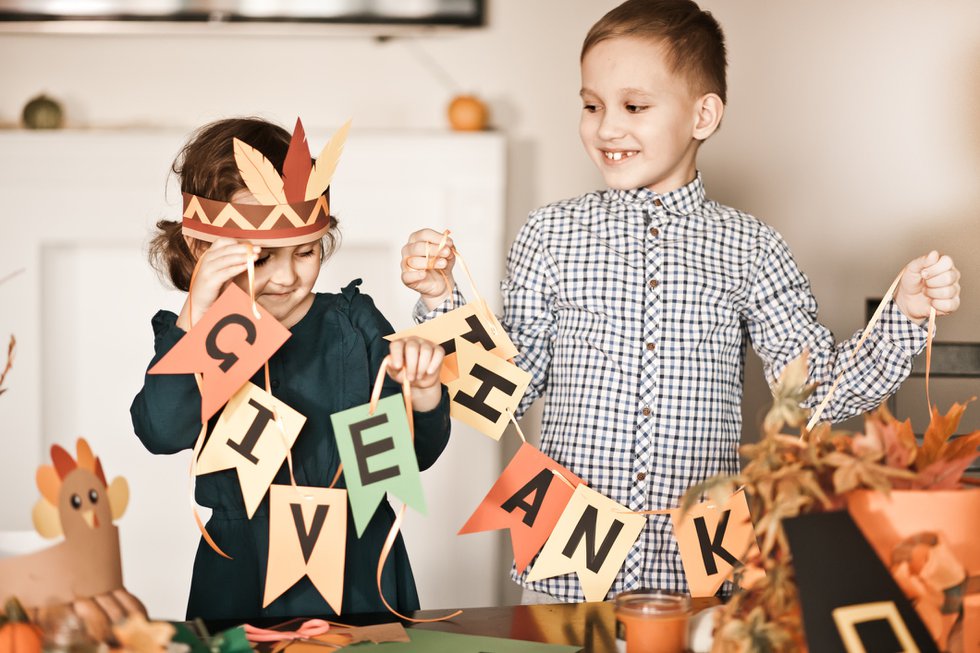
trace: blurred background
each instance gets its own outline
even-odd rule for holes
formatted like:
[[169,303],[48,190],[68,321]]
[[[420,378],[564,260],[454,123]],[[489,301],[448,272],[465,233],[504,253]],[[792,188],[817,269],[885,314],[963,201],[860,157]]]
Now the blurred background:
[[[221,117],[258,114],[288,127],[301,115],[315,153],[347,118],[354,118],[352,135],[334,185],[346,241],[317,286],[332,291],[358,276],[397,328],[408,326],[413,296],[398,285],[398,248],[412,230],[451,227],[482,294],[499,307],[496,289],[507,248],[531,209],[602,186],[578,139],[579,48],[586,31],[616,0],[487,0],[478,26],[412,25],[406,11],[434,4],[428,0],[374,3],[399,25],[292,22],[217,25],[4,23],[0,29],[0,279],[16,272],[0,286],[0,344],[15,333],[19,351],[0,404],[0,531],[27,529],[36,492],[32,475],[53,442],[72,445],[79,434],[90,438],[110,477],[125,474],[134,487],[129,514],[121,520],[126,584],[160,618],[182,617],[196,533],[187,505],[187,458],[155,459],[134,439],[127,412],[153,348],[149,320],[155,308],[179,306],[180,297],[164,288],[145,265],[142,251],[155,219],[179,217],[179,198],[168,175],[169,164],[192,128]],[[980,5],[974,0],[894,2],[890,0],[821,1],[703,0],[725,29],[729,55],[729,102],[721,131],[701,148],[699,163],[710,198],[752,213],[780,230],[812,283],[823,321],[840,339],[864,327],[866,299],[880,297],[906,261],[933,248],[953,256],[963,275],[962,309],[938,322],[938,341],[980,341],[980,108]],[[509,539],[499,532],[454,537],[517,446],[512,431],[499,444],[460,428],[450,458],[439,461],[428,482],[429,516],[410,515],[406,536],[425,608],[513,603],[519,597],[507,576]],[[770,398],[757,360],[750,354],[746,375],[744,438],[753,439]],[[486,131],[453,132],[446,109],[456,95],[478,97],[489,110]],[[30,131],[21,126],[24,106],[41,93],[57,101],[64,117],[61,130]],[[897,410],[921,429],[925,419],[923,384],[911,380],[898,396]],[[939,406],[980,393],[977,381],[937,382]],[[523,420],[525,434],[535,439],[537,410]],[[972,408],[964,424],[978,429],[977,408]],[[302,13],[309,2],[280,3]]]

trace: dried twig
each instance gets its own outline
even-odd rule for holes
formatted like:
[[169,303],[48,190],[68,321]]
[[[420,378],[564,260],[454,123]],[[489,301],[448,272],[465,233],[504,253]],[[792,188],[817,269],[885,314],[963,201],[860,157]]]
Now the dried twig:
[[0,278],[0,285],[20,274],[26,270],[23,268],[11,272],[4,277]]
[[0,373],[0,394],[3,394],[7,389],[2,387],[6,377],[13,365],[14,355],[15,351],[16,341],[15,337],[11,335],[7,353],[7,359],[2,373]]

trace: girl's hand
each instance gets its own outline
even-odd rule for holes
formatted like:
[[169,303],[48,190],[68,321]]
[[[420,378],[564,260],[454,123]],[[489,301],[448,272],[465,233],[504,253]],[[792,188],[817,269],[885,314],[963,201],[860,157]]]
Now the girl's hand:
[[[188,332],[215,302],[230,282],[236,277],[246,271],[249,258],[253,261],[258,258],[260,248],[245,242],[240,242],[230,238],[220,238],[213,242],[200,256],[198,270],[192,286],[177,321],[177,325]],[[193,315],[188,314],[192,307]]]
[[391,342],[389,351],[390,363],[388,369],[389,377],[402,384],[406,378],[412,389],[412,400],[415,411],[426,412],[437,407],[441,399],[440,372],[445,353],[442,347],[422,338],[412,336]]
[[[435,308],[451,295],[455,283],[452,276],[452,271],[455,261],[453,250],[454,244],[451,238],[447,238],[445,245],[441,250],[436,251],[443,239],[443,234],[431,229],[422,229],[411,234],[408,241],[401,251],[401,278],[404,285],[420,293],[423,301],[429,309]],[[426,253],[433,269],[426,269]]]
[[960,273],[949,256],[940,254],[934,250],[928,254],[915,259],[908,263],[895,294],[895,302],[898,307],[910,320],[919,323],[928,318],[930,307],[935,308],[938,314],[942,315],[951,313],[957,310],[960,304]]

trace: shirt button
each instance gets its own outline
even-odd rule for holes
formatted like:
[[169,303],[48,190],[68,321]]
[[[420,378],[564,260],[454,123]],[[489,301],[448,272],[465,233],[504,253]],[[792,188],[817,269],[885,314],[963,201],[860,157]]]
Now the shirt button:
[[652,237],[656,237],[659,236],[659,229],[655,227],[652,227],[649,231],[649,232]]
[[639,472],[636,476],[637,481],[643,481],[646,477],[646,473],[644,472]]
[[653,342],[647,342],[646,345],[646,349],[649,351],[653,351],[657,345]]
[[659,282],[655,279],[650,279],[649,282],[649,287],[652,288],[656,288],[659,284]]
[[654,202],[654,205],[659,207],[662,206],[662,202],[659,198],[655,198],[653,204]]
[[279,388],[281,382],[277,379],[273,380],[272,380],[270,384],[272,388]]
[[644,406],[641,411],[643,416],[649,416],[652,412],[650,407],[646,406]]

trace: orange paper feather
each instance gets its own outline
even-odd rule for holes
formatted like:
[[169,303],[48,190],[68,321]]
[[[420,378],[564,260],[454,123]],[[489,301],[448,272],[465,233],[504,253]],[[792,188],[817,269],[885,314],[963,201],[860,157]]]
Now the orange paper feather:
[[292,203],[304,201],[308,181],[310,177],[313,165],[305,132],[300,119],[298,119],[288,148],[283,167],[283,179],[285,196],[288,202]]
[[37,470],[36,475],[36,484],[43,497],[51,504],[56,506],[58,503],[62,481],[53,467],[45,465],[41,465]]
[[339,128],[324,147],[312,169],[306,189],[305,200],[317,199],[329,187],[345,143],[351,123],[350,119]]
[[95,471],[95,457],[91,449],[86,440],[79,438],[76,445],[78,466],[91,471]]
[[287,203],[283,188],[283,181],[273,165],[260,151],[236,138],[234,138],[234,155],[242,178],[249,190],[260,204],[268,206]]

